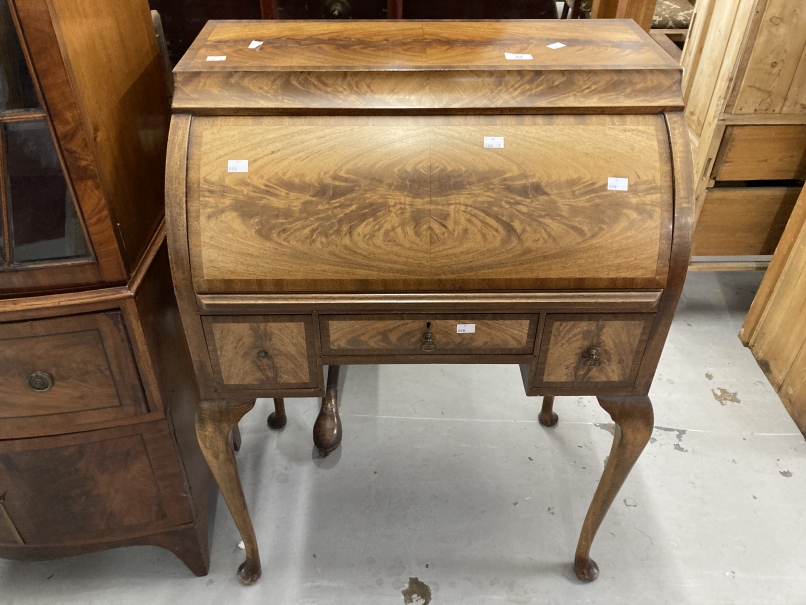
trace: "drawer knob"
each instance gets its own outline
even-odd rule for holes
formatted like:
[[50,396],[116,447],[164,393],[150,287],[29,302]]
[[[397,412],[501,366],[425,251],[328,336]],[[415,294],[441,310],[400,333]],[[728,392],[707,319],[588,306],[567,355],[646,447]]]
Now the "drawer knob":
[[54,381],[52,376],[45,372],[39,371],[35,371],[26,376],[26,383],[33,391],[41,393],[50,391],[53,387]]
[[590,347],[592,348],[587,349],[583,355],[583,364],[587,367],[597,367],[601,365],[601,358],[599,357],[599,353],[596,348]]
[[349,2],[346,0],[326,0],[324,5],[323,16],[327,19],[350,19],[351,9]]
[[426,331],[422,336],[422,340],[420,344],[420,349],[425,352],[431,352],[435,350],[437,345],[433,339],[433,335],[430,331]]
[[269,358],[269,353],[265,350],[261,350],[257,352],[257,358],[260,360],[265,360]]

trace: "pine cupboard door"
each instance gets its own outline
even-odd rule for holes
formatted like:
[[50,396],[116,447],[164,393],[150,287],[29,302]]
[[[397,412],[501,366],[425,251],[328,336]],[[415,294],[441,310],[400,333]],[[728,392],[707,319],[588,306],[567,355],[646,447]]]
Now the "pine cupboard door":
[[0,495],[3,509],[0,513],[0,544],[19,545],[56,545],[101,542],[192,522],[191,507],[167,422],[165,420],[113,429],[53,437],[0,442]]

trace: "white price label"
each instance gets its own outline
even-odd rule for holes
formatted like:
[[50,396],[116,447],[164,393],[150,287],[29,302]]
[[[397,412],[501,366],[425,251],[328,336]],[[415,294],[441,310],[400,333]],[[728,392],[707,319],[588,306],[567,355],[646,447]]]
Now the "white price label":
[[227,57],[225,56],[207,56],[206,61],[210,62],[225,61]]
[[505,59],[510,60],[532,60],[533,58],[532,54],[522,53],[505,53]]
[[504,137],[484,137],[484,148],[498,149],[504,148]]
[[628,191],[628,178],[609,177],[607,187],[608,190],[619,191]]
[[475,333],[475,324],[457,324],[457,333]]
[[565,47],[566,45],[560,42],[556,42],[549,45],[547,45],[547,48],[554,50],[556,50]]
[[248,172],[248,160],[228,160],[228,173],[244,173]]
[[260,48],[263,44],[263,41],[260,41],[254,40],[249,44],[248,48],[251,49],[256,49]]

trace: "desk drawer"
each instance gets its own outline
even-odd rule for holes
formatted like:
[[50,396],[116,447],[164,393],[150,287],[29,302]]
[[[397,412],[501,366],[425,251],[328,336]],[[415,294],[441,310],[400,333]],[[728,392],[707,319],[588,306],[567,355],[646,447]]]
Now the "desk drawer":
[[606,386],[630,386],[634,383],[655,314],[587,315],[567,315],[549,314],[546,319],[538,358],[537,387],[573,387],[589,385]]
[[416,314],[391,316],[321,316],[320,321],[323,355],[380,355],[413,354],[433,355],[446,354],[530,354],[533,349],[538,316],[486,315],[436,315]]
[[309,388],[318,386],[314,327],[311,316],[303,315],[277,316],[203,317],[203,324],[212,365],[217,383],[225,390],[241,390],[279,388]]
[[82,424],[113,420],[147,412],[146,403],[120,313],[110,312],[5,324],[0,325],[0,438],[16,437],[19,431],[50,433]]

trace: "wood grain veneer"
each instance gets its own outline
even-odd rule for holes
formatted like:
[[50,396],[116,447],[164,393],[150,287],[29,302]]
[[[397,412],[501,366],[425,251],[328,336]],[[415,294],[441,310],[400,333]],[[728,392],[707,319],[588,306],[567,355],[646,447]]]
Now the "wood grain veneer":
[[[288,117],[196,118],[192,123],[188,171],[195,185],[188,200],[191,261],[197,292],[209,292],[535,289],[581,287],[662,288],[667,270],[671,193],[665,123],[661,116],[475,116],[419,118]],[[608,191],[608,176],[628,177],[629,191]],[[248,159],[248,173],[227,173],[228,159]],[[504,136],[505,149],[484,149],[484,136]]]
[[[323,456],[337,449],[343,435],[338,409],[339,365],[375,363],[519,363],[527,395],[546,395],[540,418],[547,427],[555,424],[554,395],[596,395],[617,426],[613,449],[583,526],[574,565],[577,577],[590,582],[600,573],[589,552],[597,528],[652,432],[652,404],[647,396],[683,285],[690,256],[694,209],[690,146],[682,106],[679,67],[634,24],[612,21],[593,23],[488,22],[322,23],[209,23],[176,69],[177,89],[168,158],[168,232],[177,298],[201,387],[202,401],[195,419],[199,442],[244,540],[247,557],[237,576],[248,585],[261,575],[258,545],[231,450],[237,423],[260,396],[276,398],[268,427],[278,431],[286,424],[284,397],[324,395],[313,431],[315,446]],[[608,177],[627,178],[627,190],[608,190]],[[532,61],[506,61],[504,52],[532,53]],[[484,148],[484,137],[503,137],[504,148]],[[229,172],[229,160],[244,160],[245,171]],[[457,333],[457,323],[474,324],[475,333]],[[556,40],[567,44],[556,53],[545,46]],[[246,48],[253,38],[265,42],[256,52]]]
[[[456,21],[447,29],[441,21],[403,22],[209,22],[175,69],[176,88],[173,106],[176,111],[198,114],[264,114],[325,112],[398,113],[430,111],[441,114],[454,112],[493,113],[614,112],[616,107],[642,113],[681,109],[679,66],[632,21],[523,21]],[[532,54],[533,61],[506,61],[504,52]],[[265,42],[257,53],[247,48],[253,38]],[[561,53],[546,47],[559,40],[566,44]],[[225,56],[227,60],[207,62],[207,56]],[[302,38],[316,40],[316,44],[300,44]]]
[[[499,315],[431,316],[397,315],[393,318],[385,319],[381,316],[320,316],[323,355],[372,355],[413,354],[430,355],[453,354],[529,354],[532,350],[537,324],[537,317],[519,317]],[[436,347],[433,351],[426,351],[421,348],[425,332],[431,333]],[[473,332],[458,333],[459,324],[472,326]]]

